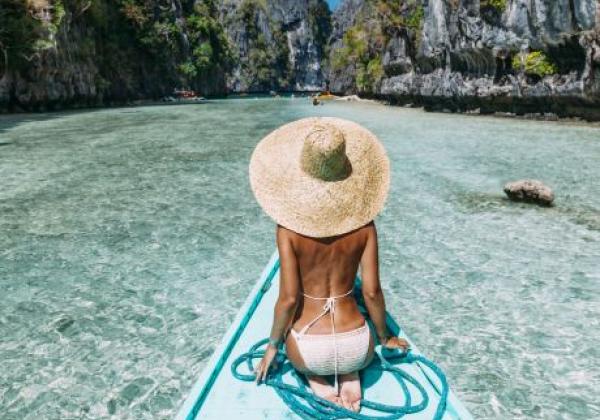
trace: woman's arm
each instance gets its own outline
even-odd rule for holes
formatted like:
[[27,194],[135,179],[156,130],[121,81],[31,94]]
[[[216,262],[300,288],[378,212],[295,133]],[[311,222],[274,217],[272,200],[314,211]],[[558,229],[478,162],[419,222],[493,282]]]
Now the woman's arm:
[[379,276],[378,251],[377,231],[373,222],[367,228],[367,239],[365,249],[361,258],[362,293],[370,317],[375,327],[376,333],[380,342],[387,347],[401,347],[405,349],[409,347],[408,343],[404,340],[396,337],[391,337],[388,331],[385,319],[386,315],[385,299],[381,288]]
[[290,238],[288,232],[283,228],[278,225],[276,235],[280,261],[280,286],[278,299],[275,305],[274,312],[274,317],[270,337],[269,344],[263,358],[256,369],[256,378],[257,382],[264,381],[285,333],[292,322],[297,308],[300,290],[300,281],[296,256],[293,250]]
[[275,306],[273,323],[270,338],[271,342],[281,342],[285,333],[292,321],[298,305],[300,289],[300,280],[297,261],[288,233],[283,227],[277,226],[277,243],[280,261],[280,286],[278,299]]

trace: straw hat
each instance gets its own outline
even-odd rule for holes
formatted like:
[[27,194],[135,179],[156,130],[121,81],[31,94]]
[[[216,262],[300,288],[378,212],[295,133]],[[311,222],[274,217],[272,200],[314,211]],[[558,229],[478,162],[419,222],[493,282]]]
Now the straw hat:
[[390,180],[390,166],[385,150],[374,134],[354,122],[337,118],[305,118],[285,125],[268,134],[257,146],[252,155],[249,170],[251,187],[258,202],[267,214],[279,224],[298,233],[312,237],[327,237],[343,234],[363,226],[372,220],[382,209],[388,192]]

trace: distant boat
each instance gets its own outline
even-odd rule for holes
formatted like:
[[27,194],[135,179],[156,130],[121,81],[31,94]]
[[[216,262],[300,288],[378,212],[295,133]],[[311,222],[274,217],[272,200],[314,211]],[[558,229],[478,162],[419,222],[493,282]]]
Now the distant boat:
[[[174,89],[173,96],[163,98],[163,101],[170,102],[201,102],[207,99],[201,96],[196,92],[192,90],[188,90]],[[169,100],[173,98],[175,100]]]
[[[272,387],[258,386],[252,382],[243,382],[234,377],[231,370],[233,361],[247,351],[257,342],[268,336],[272,322],[273,308],[278,296],[279,258],[275,251],[260,277],[219,346],[217,347],[175,418],[179,420],[245,419],[243,420],[301,418],[288,407]],[[448,391],[445,407],[440,403],[442,394],[440,380],[434,375],[432,370],[418,361],[408,364],[398,364],[402,371],[414,378],[427,394],[428,402],[422,410],[393,418],[430,420],[434,417],[439,404],[442,410],[441,415],[442,420],[471,420],[472,416],[451,390]],[[409,383],[407,387],[411,401],[408,401],[401,387],[392,374],[382,372],[377,366],[379,362],[375,361],[361,373],[365,399],[395,406],[418,404],[426,399]],[[391,316],[387,314],[386,321],[391,332],[410,341]],[[369,415],[373,413],[370,409],[363,406],[361,414]],[[285,383],[293,383],[288,372],[283,377]],[[360,298],[360,280],[357,279],[356,294]],[[421,355],[411,341],[412,354]]]
[[324,91],[326,92],[321,92],[314,96],[320,101],[333,100],[339,97],[337,96],[332,94],[328,91]]

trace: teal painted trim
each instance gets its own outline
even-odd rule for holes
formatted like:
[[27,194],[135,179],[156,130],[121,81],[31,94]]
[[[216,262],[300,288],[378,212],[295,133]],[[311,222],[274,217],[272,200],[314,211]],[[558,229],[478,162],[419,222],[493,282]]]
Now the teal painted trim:
[[188,396],[175,417],[175,420],[194,420],[199,412],[215,381],[222,369],[236,343],[253,315],[261,300],[265,293],[269,288],[279,269],[280,265],[277,249],[272,255],[269,262],[263,271],[259,280],[252,290],[238,314],[219,345],[214,352],[199,378],[192,388]]

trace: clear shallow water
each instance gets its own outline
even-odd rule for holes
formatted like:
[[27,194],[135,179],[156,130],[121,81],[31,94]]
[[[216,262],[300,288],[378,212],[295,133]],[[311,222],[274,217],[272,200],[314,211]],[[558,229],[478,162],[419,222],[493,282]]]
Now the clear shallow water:
[[[73,418],[169,418],[176,410],[234,316],[272,252],[274,227],[254,202],[247,180],[247,163],[257,140],[280,124],[309,115],[333,115],[355,120],[379,134],[392,160],[393,182],[387,206],[377,221],[380,237],[381,270],[389,308],[419,346],[445,369],[455,390],[478,418],[599,418],[600,354],[600,130],[592,127],[435,114],[369,104],[330,104],[315,108],[305,100],[241,99],[186,106],[163,106],[0,118],[0,391],[0,411],[2,419]],[[541,178],[558,191],[557,207],[548,209],[509,203],[500,192],[504,181],[527,177]]]

